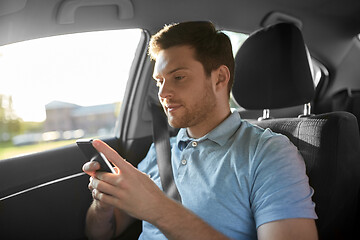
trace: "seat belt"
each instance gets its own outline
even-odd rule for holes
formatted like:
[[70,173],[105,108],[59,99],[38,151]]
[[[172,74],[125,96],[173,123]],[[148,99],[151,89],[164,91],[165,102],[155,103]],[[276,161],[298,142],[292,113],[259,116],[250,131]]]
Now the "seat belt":
[[155,103],[151,103],[150,106],[152,118],[153,132],[153,140],[155,147],[157,157],[157,161],[161,183],[163,190],[167,196],[181,203],[181,197],[176,186],[174,179],[171,160],[170,135],[168,129],[168,125],[167,118],[163,111],[162,107]]

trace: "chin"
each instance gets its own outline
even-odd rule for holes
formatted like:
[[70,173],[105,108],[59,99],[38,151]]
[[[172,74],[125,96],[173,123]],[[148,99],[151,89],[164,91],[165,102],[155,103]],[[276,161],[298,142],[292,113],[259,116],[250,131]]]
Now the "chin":
[[180,126],[182,125],[175,123],[177,122],[169,121],[168,120],[169,125],[174,128],[183,128],[183,126]]
[[187,127],[186,124],[184,124],[181,120],[175,119],[173,118],[175,117],[172,117],[168,116],[168,122],[171,127],[176,128],[183,128]]

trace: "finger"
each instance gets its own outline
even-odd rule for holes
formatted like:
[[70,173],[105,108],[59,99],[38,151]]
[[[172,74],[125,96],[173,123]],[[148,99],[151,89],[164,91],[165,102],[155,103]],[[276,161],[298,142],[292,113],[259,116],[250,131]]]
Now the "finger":
[[91,183],[88,184],[88,189],[91,191],[93,191],[93,188]]
[[112,162],[115,166],[122,170],[122,171],[128,169],[131,164],[130,164],[126,161],[113,149],[105,143],[102,141],[98,139],[94,139],[92,143],[95,148],[100,152],[104,154],[108,160]]
[[110,183],[105,182],[97,179],[93,179],[92,184],[91,182],[91,187],[96,190],[106,194],[109,195],[114,196],[118,196],[121,192],[120,188],[122,187],[118,188],[120,186],[110,184]]
[[88,189],[91,191],[93,190],[92,183],[93,179],[91,176],[89,179]]
[[99,200],[98,198],[99,194],[103,194],[99,192],[95,189],[92,192],[92,196],[94,200],[96,205],[97,205],[97,209],[102,209],[106,211],[110,210],[110,209],[114,207],[110,205]]
[[96,196],[96,191],[98,190],[94,189],[93,189],[91,193],[92,193],[92,195],[93,199],[97,199]]
[[106,182],[113,185],[116,185],[116,181],[117,181],[119,175],[101,171],[97,171],[94,175],[93,177],[96,179]]
[[82,170],[86,173],[91,176],[93,176],[96,171],[100,169],[100,164],[98,162],[94,161],[90,162],[87,162],[83,165]]
[[98,185],[102,183],[105,183],[115,187],[122,187],[123,177],[123,175],[116,175],[111,173],[103,172],[96,172],[96,173],[92,181],[92,184],[93,188],[98,188]]
[[119,200],[117,198],[110,195],[104,193],[95,189],[92,191],[92,195],[95,200],[99,201],[102,205],[105,204],[109,206],[117,207],[117,208],[121,209],[121,203],[119,206]]
[[107,195],[102,192],[96,189],[95,188],[92,192],[92,197],[97,200],[102,202],[104,200],[104,196]]

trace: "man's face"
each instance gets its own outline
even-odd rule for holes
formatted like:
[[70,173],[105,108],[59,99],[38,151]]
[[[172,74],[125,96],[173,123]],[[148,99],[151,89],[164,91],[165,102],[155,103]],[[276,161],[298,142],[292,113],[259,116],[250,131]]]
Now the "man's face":
[[176,128],[188,128],[200,126],[207,123],[207,120],[212,114],[216,105],[216,99],[213,90],[211,76],[207,76],[201,63],[194,58],[194,49],[188,46],[175,46],[164,50],[162,50],[157,57],[153,76],[156,81],[159,88],[158,95],[160,101],[168,118],[169,124]]

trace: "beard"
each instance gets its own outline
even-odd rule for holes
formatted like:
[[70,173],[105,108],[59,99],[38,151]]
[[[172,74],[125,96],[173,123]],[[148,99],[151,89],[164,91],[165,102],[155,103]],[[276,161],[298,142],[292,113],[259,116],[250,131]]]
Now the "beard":
[[216,105],[216,100],[215,95],[213,92],[210,84],[204,87],[206,89],[202,95],[199,95],[192,99],[193,100],[188,99],[187,104],[182,101],[173,101],[169,103],[181,104],[181,108],[177,110],[174,114],[165,109],[166,114],[168,118],[169,125],[175,128],[186,128],[195,126],[206,122],[211,116],[214,109]]

